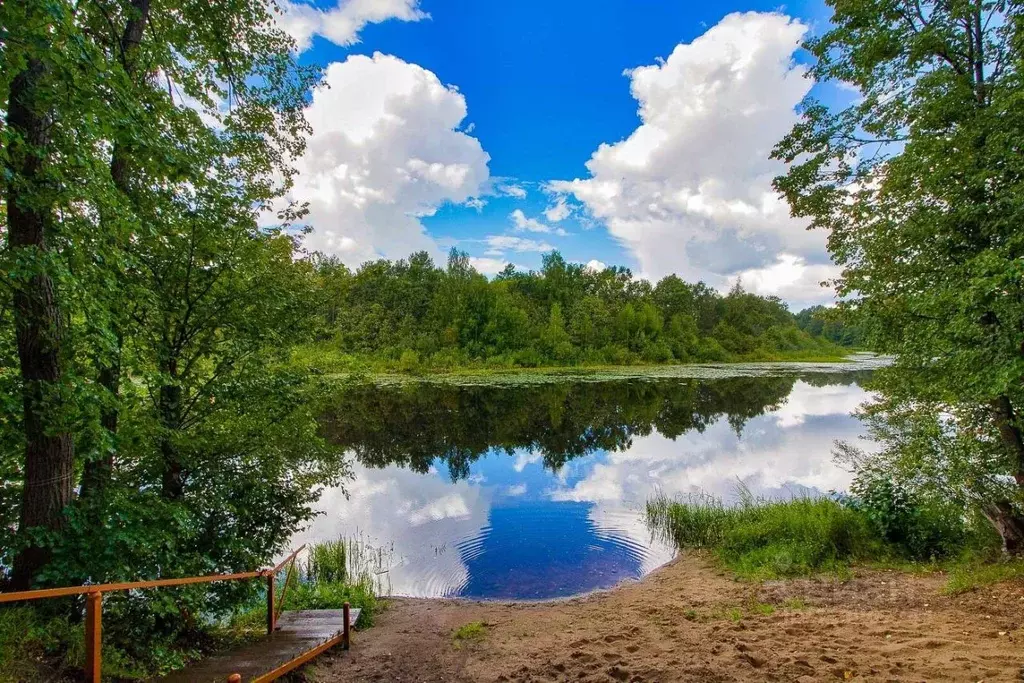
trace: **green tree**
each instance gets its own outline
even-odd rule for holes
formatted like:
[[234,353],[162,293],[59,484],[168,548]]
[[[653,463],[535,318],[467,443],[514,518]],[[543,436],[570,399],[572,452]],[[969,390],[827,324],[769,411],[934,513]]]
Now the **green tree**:
[[683,314],[676,314],[670,320],[667,331],[668,342],[675,358],[683,362],[700,360],[699,342],[697,324],[691,316]]
[[[272,6],[257,0],[206,3],[189,0],[159,4],[143,0],[80,3],[30,1],[2,5],[0,24],[5,35],[0,84],[8,125],[2,128],[5,199],[3,273],[12,286],[12,315],[19,348],[23,460],[14,584],[27,587],[46,563],[71,510],[112,477],[124,404],[119,395],[123,352],[137,340],[160,331],[131,328],[131,304],[150,300],[152,280],[138,277],[141,259],[158,253],[161,240],[175,242],[191,228],[183,216],[197,207],[190,195],[220,181],[221,207],[211,212],[234,226],[245,225],[253,237],[256,214],[283,197],[292,176],[289,160],[302,151],[304,98],[319,72],[295,63],[292,40],[276,27]],[[212,128],[182,100],[197,102],[218,123]],[[285,207],[281,213],[285,221],[298,217],[302,207]],[[134,372],[149,373],[139,355]],[[80,502],[72,497],[76,483],[82,485]]]
[[[67,181],[90,172],[70,163],[53,163],[69,132],[57,122],[56,107],[64,94],[76,105],[84,101],[68,82],[74,59],[61,56],[64,51],[82,57],[73,40],[78,36],[69,7],[59,4],[48,9],[40,3],[5,3],[0,10],[0,24],[5,32],[18,30],[5,41],[0,80],[7,123],[0,131],[3,149],[5,205],[5,239],[4,279],[13,285],[12,307],[20,369],[24,460],[19,529],[54,533],[65,527],[63,512],[72,498],[74,458],[67,350],[65,346],[66,314],[62,304],[68,273],[57,253],[60,226],[54,211],[76,199]],[[27,587],[38,570],[50,559],[46,545],[22,533],[22,549],[15,558],[13,581],[16,587]],[[80,140],[86,147],[95,141],[94,134]]]
[[696,308],[693,288],[688,284],[675,275],[669,275],[658,282],[654,289],[653,296],[654,301],[668,320],[677,315],[693,316]]
[[541,340],[545,350],[549,357],[563,362],[572,359],[573,349],[570,337],[566,329],[561,306],[558,302],[551,306],[548,323],[541,334]]
[[818,305],[803,310],[795,315],[796,324],[802,330],[813,336],[820,336],[842,346],[860,346],[863,342],[863,336],[858,326],[849,324],[848,316],[841,310]]
[[832,28],[806,45],[817,61],[811,71],[816,80],[845,82],[857,88],[862,96],[848,107],[834,111],[811,99],[805,105],[803,119],[773,152],[791,166],[776,182],[797,216],[809,217],[813,226],[829,231],[829,250],[843,270],[838,285],[847,309],[862,324],[871,347],[896,356],[896,364],[880,378],[881,400],[869,410],[878,435],[887,443],[892,466],[960,495],[982,510],[1002,536],[1007,552],[1024,553],[1024,445],[1022,415],[1024,408],[1024,212],[1024,87],[1022,69],[1024,10],[1018,2],[873,0],[833,0]]
[[318,339],[329,338],[337,334],[353,278],[350,270],[335,257],[315,254],[311,262],[314,269],[314,286],[317,311],[315,319],[322,324],[314,333]]

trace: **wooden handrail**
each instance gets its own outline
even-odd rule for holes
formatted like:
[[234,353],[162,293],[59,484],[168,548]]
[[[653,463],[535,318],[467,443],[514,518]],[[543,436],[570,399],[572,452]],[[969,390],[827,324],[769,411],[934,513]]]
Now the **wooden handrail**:
[[117,591],[176,586],[224,581],[263,578],[267,579],[268,633],[273,633],[276,625],[276,616],[274,606],[274,586],[276,574],[287,564],[294,561],[299,552],[306,548],[305,544],[289,554],[282,562],[272,569],[226,574],[219,574],[169,579],[85,585],[0,593],[0,603],[54,598],[84,594],[88,596],[86,607],[86,680],[96,683],[100,682],[101,614],[103,593]]
[[4,593],[0,593],[0,603],[52,598],[93,593],[101,593],[126,590],[174,586],[230,580],[236,580],[254,578],[269,575],[271,570],[260,570],[260,571],[226,574],[221,574],[171,579],[86,585],[71,587],[65,587]]
[[293,560],[306,546],[306,544],[304,544],[298,548],[291,553],[281,562],[272,570],[275,574],[281,570],[287,564]]

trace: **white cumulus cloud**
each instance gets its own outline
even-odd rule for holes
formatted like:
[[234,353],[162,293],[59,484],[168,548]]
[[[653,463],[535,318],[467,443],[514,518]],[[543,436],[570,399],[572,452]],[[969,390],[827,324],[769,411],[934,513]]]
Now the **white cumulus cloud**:
[[535,218],[527,217],[521,209],[516,209],[509,214],[516,231],[542,233],[551,233],[563,236],[568,234],[564,229],[551,226]]
[[748,420],[739,433],[725,417],[719,417],[700,432],[690,431],[672,439],[656,432],[635,438],[628,449],[608,453],[604,459],[569,485],[558,485],[546,492],[552,500],[589,501],[604,505],[642,509],[644,502],[659,494],[678,499],[698,492],[730,500],[736,500],[739,483],[756,496],[788,497],[794,492],[826,493],[831,490],[847,490],[852,474],[827,456],[836,439],[854,442],[871,451],[875,443],[862,440],[863,424],[849,413],[872,395],[856,385],[813,386],[798,380],[784,403],[772,411]]
[[[822,302],[823,296],[822,282],[834,279],[840,274],[841,269],[837,266],[830,264],[809,265],[803,257],[790,254],[780,253],[775,263],[762,267],[745,270],[729,279],[730,286],[739,281],[745,289],[763,295],[773,295],[790,302],[795,310]],[[824,290],[826,294],[832,290]]]
[[313,130],[304,155],[295,166],[299,172],[290,198],[309,203],[308,221],[313,229],[306,246],[337,255],[352,267],[370,258],[401,258],[416,250],[425,250],[438,259],[444,257],[436,243],[426,232],[420,218],[433,214],[444,203],[470,204],[489,187],[488,156],[477,139],[457,129],[468,113],[464,96],[455,89],[444,85],[432,72],[393,56],[376,53],[371,57],[355,55],[327,67],[324,87],[315,92],[306,113]]
[[503,258],[487,257],[470,257],[469,259],[470,265],[478,272],[485,275],[495,275],[503,270],[510,263]]
[[553,246],[545,242],[508,235],[492,235],[485,238],[488,249],[487,254],[492,255],[499,255],[506,250],[511,250],[517,252],[546,252],[554,250]]
[[413,526],[418,526],[431,521],[438,521],[450,518],[468,518],[470,514],[470,508],[463,496],[458,493],[450,493],[428,503],[410,512],[408,516],[409,523]]
[[513,181],[505,180],[506,181],[496,183],[494,190],[497,194],[512,197],[518,199],[523,199],[528,195],[527,191],[523,186],[518,184]]
[[546,208],[544,212],[546,219],[552,222],[558,222],[568,217],[570,213],[570,209],[566,201],[564,196],[557,196],[555,204]]
[[404,21],[418,21],[431,16],[419,8],[419,0],[339,0],[332,9],[321,9],[301,0],[294,1],[280,0],[282,14],[276,19],[281,28],[292,36],[300,53],[311,46],[313,36],[319,35],[340,46],[348,46],[359,41],[359,33],[367,24],[378,23],[393,19]]
[[[795,108],[812,86],[804,68],[792,61],[808,26],[781,13],[732,13],[690,43],[679,44],[665,61],[627,71],[642,123],[623,141],[601,144],[587,163],[589,178],[551,182],[548,189],[558,194],[575,196],[594,217],[603,221],[613,236],[634,253],[645,276],[656,278],[675,272],[689,280],[702,279],[715,286],[725,288],[731,276],[772,265],[781,252],[799,258],[809,269],[828,262],[823,233],[805,231],[805,224],[790,217],[787,204],[771,189],[772,178],[784,170],[782,164],[769,158],[772,147],[798,120]],[[830,298],[830,292],[820,291],[820,299]]]

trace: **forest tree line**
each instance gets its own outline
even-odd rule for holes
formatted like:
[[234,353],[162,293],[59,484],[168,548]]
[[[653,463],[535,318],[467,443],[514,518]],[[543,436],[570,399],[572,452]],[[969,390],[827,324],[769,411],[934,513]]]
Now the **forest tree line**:
[[825,307],[793,315],[779,298],[748,293],[739,282],[725,295],[701,282],[691,284],[672,274],[655,283],[636,277],[626,268],[613,266],[598,270],[566,261],[557,251],[544,255],[539,271],[521,271],[510,265],[490,279],[474,270],[466,254],[453,249],[445,266],[437,265],[425,251],[413,254],[407,259],[370,261],[353,271],[334,258],[315,258],[318,286],[318,339],[332,347],[355,355],[389,359],[410,370],[423,365],[448,367],[480,362],[495,366],[533,367],[546,365],[655,363],[774,359],[782,357],[839,355],[860,342],[858,334],[837,321],[828,321]]

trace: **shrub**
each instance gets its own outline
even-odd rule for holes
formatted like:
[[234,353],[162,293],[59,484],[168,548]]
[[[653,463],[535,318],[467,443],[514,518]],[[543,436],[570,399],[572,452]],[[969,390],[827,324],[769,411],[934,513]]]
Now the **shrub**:
[[407,349],[401,353],[399,360],[399,371],[406,373],[414,373],[420,369],[420,358],[419,353],[411,349]]
[[[35,604],[0,606],[0,683],[17,683],[36,680],[68,680],[68,675],[76,676],[85,663],[84,630],[81,620],[62,614],[57,614],[52,603],[40,602]],[[119,680],[145,679],[154,673],[181,666],[190,654],[168,641],[150,641],[144,660],[137,658],[117,643],[105,642],[102,652],[104,677]]]
[[945,559],[970,551],[979,551],[998,545],[998,539],[988,524],[975,522],[964,507],[944,496],[929,492],[877,467],[865,467],[859,471],[850,489],[850,495],[843,500],[846,506],[863,514],[876,534],[886,542],[895,547],[900,555],[911,560]]
[[[175,622],[181,618],[180,609],[190,587],[108,593],[104,601],[104,630],[103,667],[106,680],[144,680],[177,669],[195,659],[233,645],[265,636],[266,594],[258,588],[264,582],[230,582],[226,584],[253,588],[249,600],[227,616],[194,610],[195,622],[186,628],[161,628],[161,624]],[[391,590],[385,583],[391,557],[391,549],[374,547],[358,538],[310,544],[306,559],[293,574],[287,589],[280,583],[277,594],[285,610],[338,609],[346,602],[361,609],[358,626],[369,627],[380,608],[379,596]],[[0,683],[34,680],[64,680],[75,676],[84,664],[84,629],[81,618],[81,603],[70,597],[67,602],[43,601],[27,605],[0,606]],[[195,604],[209,606],[206,599]]]
[[543,365],[543,359],[539,352],[532,348],[517,351],[514,356],[515,364],[520,367],[531,368]]
[[673,357],[672,351],[664,341],[659,340],[648,346],[643,353],[643,360],[648,362],[657,363],[665,363],[671,361]]
[[466,360],[465,356],[457,348],[444,348],[437,352],[431,357],[430,362],[431,366],[435,368],[447,370],[453,369],[465,364]]
[[709,361],[716,362],[728,360],[728,353],[716,339],[711,337],[705,337],[700,340],[697,351],[697,359],[701,361]]

